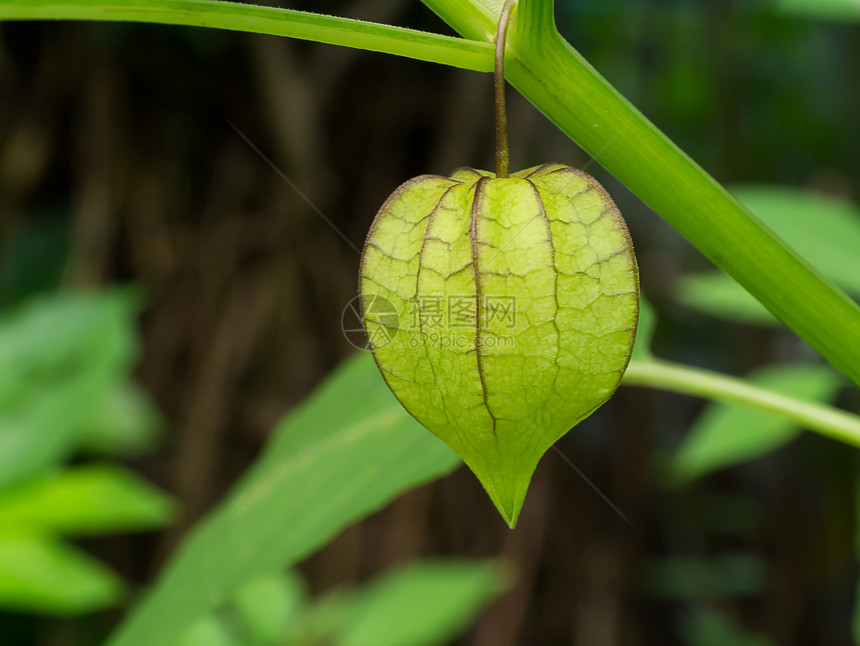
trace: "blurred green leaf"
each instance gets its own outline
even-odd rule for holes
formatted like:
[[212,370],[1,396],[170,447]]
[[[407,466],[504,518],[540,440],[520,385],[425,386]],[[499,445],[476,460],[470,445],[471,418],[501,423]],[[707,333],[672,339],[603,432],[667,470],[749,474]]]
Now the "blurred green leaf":
[[174,517],[174,505],[169,497],[128,471],[113,466],[82,466],[69,469],[57,474],[26,481],[0,491],[0,527],[12,527],[73,535],[101,533],[112,531],[148,529],[165,525]]
[[689,646],[772,646],[773,642],[761,636],[750,634],[742,628],[729,616],[713,609],[697,608],[683,615],[680,624],[680,631],[683,641]]
[[838,20],[860,20],[860,2],[856,0],[777,0],[775,7],[778,12],[799,15],[815,18]]
[[243,585],[237,590],[233,603],[240,624],[252,643],[275,646],[289,641],[300,628],[301,617],[306,608],[307,602],[304,582],[298,574],[290,570],[283,574],[278,573],[261,576]]
[[135,295],[126,291],[115,291],[99,294],[56,294],[29,301],[24,307],[0,321],[0,486],[34,475],[60,461],[78,446],[83,429],[129,364],[135,349],[133,315],[137,308]]
[[338,644],[336,640],[336,632],[342,623],[351,599],[350,591],[344,588],[337,588],[309,604],[301,617],[301,621],[290,634],[286,641],[288,646],[303,646],[307,644]]
[[639,312],[639,317],[636,337],[632,353],[631,360],[642,361],[653,360],[654,357],[651,351],[651,345],[656,324],[656,314],[651,304],[640,295]]
[[855,593],[854,608],[852,622],[852,629],[853,643],[856,645],[860,645],[860,584],[859,582],[855,588]]
[[710,600],[752,595],[760,591],[766,583],[766,571],[762,559],[757,555],[745,553],[733,553],[709,559],[686,557],[678,557],[654,559],[649,563],[645,571],[645,579],[646,587],[650,595],[655,597],[685,600]]
[[99,403],[92,419],[88,420],[83,430],[82,444],[85,449],[95,452],[126,456],[141,454],[155,445],[163,425],[163,420],[146,393],[135,383],[129,380],[115,382],[111,389]]
[[[850,294],[860,295],[860,210],[856,206],[822,195],[789,188],[751,185],[736,187],[732,191],[738,199],[823,274]],[[676,286],[676,297],[689,306],[717,317],[759,324],[778,324],[777,320],[753,297],[728,276],[719,271],[709,271],[684,277]]]
[[[737,405],[710,404],[701,415],[678,450],[672,462],[670,482],[682,483],[701,476],[711,471],[760,456],[788,442],[802,430],[788,419],[763,411]],[[787,366],[772,366],[751,374],[746,381],[795,398],[819,402],[828,401],[834,397],[841,384],[840,376],[827,366],[800,364]]]
[[77,550],[51,538],[36,533],[14,532],[3,530],[0,534],[0,607],[23,611],[61,615],[74,615],[86,613],[111,605],[117,601],[122,590],[122,584],[116,576],[97,561]]
[[678,300],[690,307],[722,319],[754,324],[772,326],[780,325],[779,321],[752,296],[735,282],[719,271],[707,271],[685,276],[675,287],[675,294]]
[[[855,531],[855,558],[860,560],[860,478],[855,477],[854,488],[854,509]],[[860,646],[860,582],[858,582],[855,587],[854,608],[852,622],[852,629],[853,643]]]
[[242,586],[227,605],[216,609],[187,633],[183,646],[189,645],[188,634],[203,634],[218,629],[232,634],[234,639],[246,646],[330,643],[340,646],[399,646],[405,644],[416,646],[447,643],[471,621],[491,599],[508,585],[508,574],[498,563],[441,560],[411,563],[391,571],[363,587],[353,590],[340,588],[311,603],[306,597],[304,583],[295,572],[262,576]]
[[369,353],[354,356],[333,373],[306,403],[279,425],[267,450],[226,503],[201,523],[177,553],[149,597],[112,638],[114,646],[173,644],[192,621],[203,615],[214,599],[230,597],[247,580],[296,562],[328,541],[343,528],[384,506],[399,493],[450,472],[461,463],[454,453],[407,414],[388,389]]
[[181,646],[251,646],[248,644],[244,644],[236,639],[227,626],[218,616],[213,614],[205,617],[193,623],[186,631],[178,643]]
[[339,646],[428,646],[447,643],[463,630],[506,584],[498,564],[469,562],[438,561],[410,564],[387,574],[353,595],[346,607],[344,620],[337,632]]

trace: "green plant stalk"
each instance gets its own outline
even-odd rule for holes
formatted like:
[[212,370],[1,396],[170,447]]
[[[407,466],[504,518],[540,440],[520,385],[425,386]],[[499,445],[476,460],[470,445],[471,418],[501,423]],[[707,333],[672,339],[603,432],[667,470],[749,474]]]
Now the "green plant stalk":
[[[736,280],[782,321],[822,354],[829,362],[860,386],[860,307],[803,260],[630,104],[560,36],[554,24],[552,0],[520,0],[508,41],[506,72],[509,81],[553,122],[725,272]],[[491,39],[500,3],[496,0],[423,0],[426,4],[467,39]]]
[[507,178],[509,174],[509,149],[505,92],[506,88],[505,73],[505,59],[507,34],[513,12],[518,0],[506,0],[499,17],[495,39],[494,52],[494,85],[496,129],[496,150],[495,157],[497,178]]
[[215,28],[290,37],[390,54],[487,73],[493,70],[493,47],[486,41],[478,42],[398,27],[344,18],[285,9],[217,0],[119,0],[111,2],[106,0],[1,0],[0,5],[0,20],[75,20],[154,23]]
[[833,439],[860,447],[860,417],[825,405],[796,399],[751,384],[743,380],[699,369],[658,360],[650,361],[631,361],[621,383],[628,386],[642,386],[673,391],[731,404],[738,404],[770,412],[792,420],[801,426]]

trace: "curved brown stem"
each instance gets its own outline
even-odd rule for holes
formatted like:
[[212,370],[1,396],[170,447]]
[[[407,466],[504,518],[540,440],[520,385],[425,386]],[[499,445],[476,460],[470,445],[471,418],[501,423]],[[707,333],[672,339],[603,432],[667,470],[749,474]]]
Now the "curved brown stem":
[[507,129],[507,120],[505,98],[505,78],[504,73],[505,49],[508,27],[510,23],[512,11],[519,0],[506,0],[501,12],[497,28],[495,48],[495,69],[494,73],[495,89],[496,139],[496,177],[505,178],[509,176],[509,153]]

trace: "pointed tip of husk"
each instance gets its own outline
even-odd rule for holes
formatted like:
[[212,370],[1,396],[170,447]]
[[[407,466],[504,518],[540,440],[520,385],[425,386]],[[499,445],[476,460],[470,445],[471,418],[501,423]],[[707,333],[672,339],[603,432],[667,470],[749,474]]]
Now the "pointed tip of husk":
[[525,476],[511,477],[504,477],[497,473],[491,474],[482,474],[474,472],[490,497],[506,524],[512,529],[516,527],[530,481],[531,473]]

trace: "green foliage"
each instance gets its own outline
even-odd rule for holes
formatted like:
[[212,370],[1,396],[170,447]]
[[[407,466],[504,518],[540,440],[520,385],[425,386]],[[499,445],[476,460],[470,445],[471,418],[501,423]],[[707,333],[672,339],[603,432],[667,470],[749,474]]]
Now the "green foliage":
[[228,2],[221,0],[122,0],[118,3],[107,0],[5,0],[0,5],[0,20],[29,19],[59,19],[125,22],[151,22],[225,29],[289,37],[364,49],[370,51],[392,54],[479,71],[491,71],[493,67],[493,47],[485,42],[478,42],[389,25],[248,3]]
[[116,382],[101,400],[83,431],[80,444],[86,452],[127,456],[138,455],[150,449],[159,440],[163,427],[163,420],[146,393],[133,381],[127,379]]
[[[156,528],[168,523],[175,515],[171,499],[125,470],[111,465],[84,465],[63,469],[64,462],[82,450],[147,449],[153,437],[153,408],[143,394],[127,378],[135,347],[134,322],[137,300],[131,292],[117,291],[103,294],[65,294],[45,296],[26,302],[0,320],[0,607],[45,614],[72,615],[96,610],[119,600],[124,585],[108,568],[62,540],[67,537]],[[112,428],[122,429],[115,438]]]
[[785,14],[842,21],[860,21],[860,4],[854,0],[777,0],[775,6],[776,10]]
[[[670,478],[678,482],[685,482],[703,475],[711,471],[757,457],[774,450],[788,442],[801,432],[801,428],[790,420],[765,411],[731,404],[711,404],[703,413],[687,435],[672,462]],[[826,366],[802,364],[786,366],[772,366],[747,376],[746,382],[801,400],[823,402],[831,400],[842,385],[839,376]]]
[[233,599],[233,604],[237,620],[236,625],[246,635],[245,644],[284,644],[296,639],[301,633],[301,626],[308,609],[304,582],[295,571],[287,571],[286,574],[268,574],[252,580],[239,587]]
[[0,487],[42,472],[60,463],[79,447],[81,439],[96,418],[97,412],[127,370],[134,352],[133,315],[136,309],[134,296],[124,292],[115,292],[101,296],[64,294],[30,301],[0,321]]
[[278,426],[266,451],[227,501],[194,530],[151,593],[110,642],[115,646],[174,642],[187,628],[207,612],[213,599],[229,597],[246,581],[294,563],[322,545],[343,528],[378,509],[405,490],[452,471],[460,462],[456,455],[409,416],[387,388],[370,356],[362,353],[346,362],[318,389],[310,399]]
[[16,527],[39,532],[66,535],[90,535],[108,532],[149,529],[162,526],[174,518],[173,504],[166,496],[125,470],[106,465],[88,465],[69,468],[54,474],[33,478],[0,490],[0,527]]
[[[850,294],[860,297],[860,210],[856,206],[821,195],[789,188],[765,186],[743,186],[733,189],[735,196],[768,226],[825,276]],[[739,285],[721,272],[711,271],[684,277],[676,286],[676,295],[683,303],[712,315],[728,319],[763,324],[778,324],[777,320],[757,301]]]
[[228,626],[223,619],[217,616],[207,616],[193,624],[178,642],[179,646],[232,646],[236,644]]
[[639,303],[639,313],[637,331],[631,358],[632,361],[643,362],[655,360],[650,347],[656,326],[656,314],[653,307],[644,297],[640,296]]
[[[823,390],[825,381],[831,384],[831,391],[835,392],[838,382],[834,374],[823,367],[809,366],[802,371],[809,375],[798,377],[789,375],[767,378],[765,388],[751,380],[737,379],[702,369],[689,367],[658,359],[650,352],[651,337],[656,324],[654,311],[643,298],[640,304],[640,324],[632,359],[621,383],[628,385],[644,385],[703,397],[726,404],[739,405],[744,409],[732,408],[736,412],[719,414],[729,416],[729,424],[738,419],[775,425],[778,429],[762,436],[761,444],[762,450],[781,435],[779,428],[805,427],[827,436],[860,447],[860,417],[814,402],[817,383]],[[693,446],[704,442],[705,449],[689,449],[699,456],[693,459],[705,461],[704,454],[716,460],[723,453],[740,455],[752,451],[757,444],[756,437],[744,439],[734,429],[728,432],[733,439],[723,448],[720,434],[727,425],[719,423],[717,432],[702,431],[707,439],[692,439]],[[811,393],[811,397],[798,397],[780,392],[780,387]],[[769,387],[772,380],[775,387]],[[807,389],[800,388],[806,383]],[[799,379],[799,386],[794,385]]]
[[427,174],[409,181],[395,191],[374,220],[362,258],[361,291],[365,321],[373,353],[389,386],[404,406],[432,432],[455,450],[480,480],[507,524],[514,527],[537,462],[557,439],[603,404],[615,392],[631,354],[638,312],[638,274],[629,233],[613,201],[592,177],[562,164],[547,164],[499,178],[483,171],[462,169],[449,178]]
[[23,530],[3,528],[0,532],[0,606],[11,609],[56,615],[72,615],[93,611],[114,603],[118,600],[122,591],[122,585],[118,578],[104,566],[79,550],[49,535]]
[[336,643],[342,646],[399,646],[405,644],[424,646],[446,643],[465,628],[468,623],[503,587],[503,580],[498,567],[492,564],[468,562],[440,561],[414,563],[388,573],[368,586],[349,595],[344,606]]
[[301,579],[292,570],[283,575],[266,575],[243,585],[229,601],[190,627],[180,641],[181,646],[220,644],[240,646],[309,646],[315,644],[334,644],[338,646],[402,646],[428,646],[446,644],[461,631],[505,585],[504,572],[493,563],[445,560],[441,561],[420,561],[395,568],[363,586],[353,589],[338,589],[315,602],[306,597]]
[[[855,526],[854,549],[857,558],[860,560],[860,478],[856,478],[854,485],[854,510]],[[860,644],[860,581],[858,581],[855,591],[854,609],[852,627],[853,644]]]

